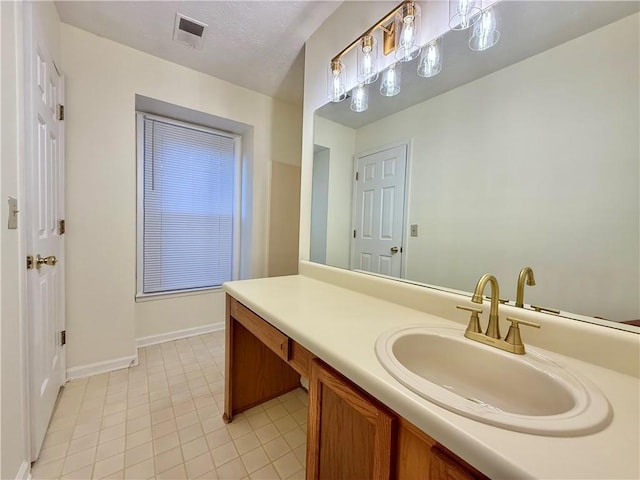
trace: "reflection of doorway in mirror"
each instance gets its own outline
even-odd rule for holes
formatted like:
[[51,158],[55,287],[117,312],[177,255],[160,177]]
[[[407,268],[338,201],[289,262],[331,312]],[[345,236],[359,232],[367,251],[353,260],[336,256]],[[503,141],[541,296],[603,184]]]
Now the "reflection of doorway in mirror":
[[403,251],[405,208],[406,201],[405,194],[407,163],[407,145],[404,144],[376,152],[356,156],[356,171],[354,189],[353,233],[351,251],[351,268],[401,278],[403,270]]
[[312,188],[311,219],[311,240],[310,261],[321,263],[326,263],[327,237],[327,232],[329,184],[329,170],[330,150],[324,146],[314,145],[313,177]]

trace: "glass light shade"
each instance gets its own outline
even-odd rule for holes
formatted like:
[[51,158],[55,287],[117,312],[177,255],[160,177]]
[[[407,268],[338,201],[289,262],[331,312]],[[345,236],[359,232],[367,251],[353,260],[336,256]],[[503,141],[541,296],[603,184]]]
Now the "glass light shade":
[[401,76],[400,65],[396,63],[389,66],[386,70],[382,72],[382,76],[380,90],[381,95],[386,96],[392,96],[396,95],[400,92],[401,86],[400,84],[401,80]]
[[355,112],[362,112],[368,109],[368,85],[360,84],[352,90],[351,95],[351,100],[350,109]]
[[499,24],[499,17],[495,8],[489,8],[483,11],[479,19],[474,26],[469,42],[469,46],[472,50],[479,51],[484,51],[494,46],[498,41],[500,37]]
[[420,54],[419,39],[421,16],[420,6],[416,3],[412,2],[403,6],[398,12],[395,19],[396,45],[395,57],[397,61],[407,62],[412,60]]
[[372,35],[365,35],[362,39],[357,49],[357,79],[359,83],[368,84],[375,82],[378,77],[378,69],[377,65],[378,57],[378,43]]
[[433,40],[423,47],[419,65],[417,72],[420,77],[432,77],[440,73],[442,69],[442,38],[440,37],[434,40]]
[[328,93],[328,99],[332,102],[341,102],[347,98],[346,91],[346,69],[343,63],[339,60],[335,61],[332,61],[328,70],[328,79],[327,83]]
[[452,30],[465,30],[474,25],[479,18],[481,13],[481,0],[449,0],[449,25]]

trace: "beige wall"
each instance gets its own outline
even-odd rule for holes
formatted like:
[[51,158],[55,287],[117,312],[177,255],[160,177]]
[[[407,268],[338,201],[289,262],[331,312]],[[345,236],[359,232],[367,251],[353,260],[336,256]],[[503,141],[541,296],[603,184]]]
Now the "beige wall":
[[279,162],[272,162],[271,187],[270,218],[269,249],[269,261],[268,270],[269,276],[276,276],[296,274],[298,270],[298,237],[299,215],[300,177],[300,166]]
[[[298,244],[300,183],[302,106],[298,105],[294,106],[278,102],[274,110],[274,116],[278,119],[273,129],[272,157],[278,160],[271,163],[271,182],[270,193],[268,275],[275,276],[296,274],[298,270]],[[286,108],[286,113],[282,110]]]
[[352,211],[353,157],[355,145],[355,130],[320,117],[316,117],[314,127],[314,144],[325,147],[329,150],[329,168],[327,213],[326,252],[326,264],[344,268],[350,268],[350,236]]
[[19,230],[7,230],[8,213],[6,206],[7,196],[17,197],[21,206],[24,201],[19,184],[20,159],[23,154],[22,133],[19,120],[22,114],[21,94],[22,16],[22,5],[11,2],[0,2],[0,40],[1,62],[0,87],[0,203],[0,362],[0,478],[15,478],[23,461],[27,460],[26,411],[24,407],[26,380],[23,375],[24,363],[22,344],[24,338],[21,332],[24,324],[24,318],[21,311],[19,286],[22,279],[19,270],[19,259],[21,254]]
[[[70,368],[132,355],[134,351],[134,339],[220,322],[223,318],[223,295],[220,291],[192,296],[135,303],[136,247],[136,229],[135,94],[141,95],[253,126],[252,204],[249,277],[265,276],[269,269],[279,270],[278,259],[273,266],[268,263],[269,241],[281,241],[280,234],[270,231],[269,222],[272,161],[296,166],[299,162],[299,107],[291,105],[132,49],[67,25],[62,25],[63,68],[67,77],[67,219],[68,223],[67,252],[67,327],[69,342],[66,362]],[[282,229],[283,242],[293,242]],[[288,188],[295,188],[295,182],[287,181]],[[283,259],[283,271],[291,260]]]

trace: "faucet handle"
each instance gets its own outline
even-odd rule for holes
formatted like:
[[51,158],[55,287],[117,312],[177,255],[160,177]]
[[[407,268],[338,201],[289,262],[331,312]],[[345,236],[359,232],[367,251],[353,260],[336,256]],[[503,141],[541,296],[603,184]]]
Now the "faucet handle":
[[481,333],[481,329],[479,319],[479,315],[483,310],[472,307],[463,306],[458,304],[455,308],[471,312],[471,316],[466,331],[467,332]]
[[[508,299],[499,298],[498,301],[501,304],[507,304],[511,301]],[[490,300],[491,298],[490,296],[486,295],[485,294],[485,299]]]
[[477,308],[460,305],[457,305],[456,308],[462,310],[468,311],[472,313],[480,314],[483,312],[482,309],[477,309]]
[[560,314],[560,310],[553,309],[534,305],[531,305],[531,308],[538,312],[543,313],[547,313],[559,315]]
[[541,328],[541,325],[537,323],[518,319],[511,317],[507,317],[507,321],[511,322],[511,325],[506,336],[504,340],[509,344],[514,346],[513,352],[519,354],[524,354],[525,350],[524,345],[521,338],[519,327],[520,324],[536,328]]
[[514,318],[512,317],[507,317],[507,320],[511,322],[512,326],[516,326],[516,328],[518,324],[520,324],[536,328],[541,328],[541,325],[537,323]]

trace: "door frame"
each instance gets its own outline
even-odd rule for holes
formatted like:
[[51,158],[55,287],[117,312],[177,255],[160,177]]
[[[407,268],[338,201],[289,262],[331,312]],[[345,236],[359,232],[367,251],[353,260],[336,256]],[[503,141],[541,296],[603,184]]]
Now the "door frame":
[[[411,171],[411,160],[412,156],[413,138],[401,139],[397,141],[379,146],[370,148],[354,154],[353,159],[352,184],[352,194],[351,229],[349,233],[350,252],[349,265],[351,270],[352,262],[355,256],[355,246],[352,232],[356,229],[356,214],[357,196],[356,174],[358,167],[358,162],[360,158],[397,147],[402,146],[406,146],[406,163],[403,208],[404,213],[402,226],[403,236],[401,247],[402,249],[400,279],[406,279],[406,270],[408,250],[407,245],[409,233],[410,233],[408,219],[410,211],[409,206],[409,202]],[[365,272],[374,275],[379,275],[372,272]]]
[[28,463],[31,459],[30,408],[30,400],[29,396],[30,382],[29,356],[28,352],[27,281],[26,258],[28,254],[27,245],[27,218],[25,213],[27,200],[26,193],[27,128],[26,119],[27,98],[25,85],[26,71],[26,35],[31,32],[30,18],[32,5],[27,2],[15,2],[12,12],[8,14],[12,21],[14,29],[15,55],[15,117],[16,175],[16,196],[18,201],[17,252],[17,258],[12,259],[17,263],[17,280],[18,286],[17,311],[17,337],[12,340],[18,344],[18,355],[16,369],[19,380],[19,390],[14,393],[20,397],[22,432],[23,430],[22,449],[24,460],[18,473],[31,470]]

